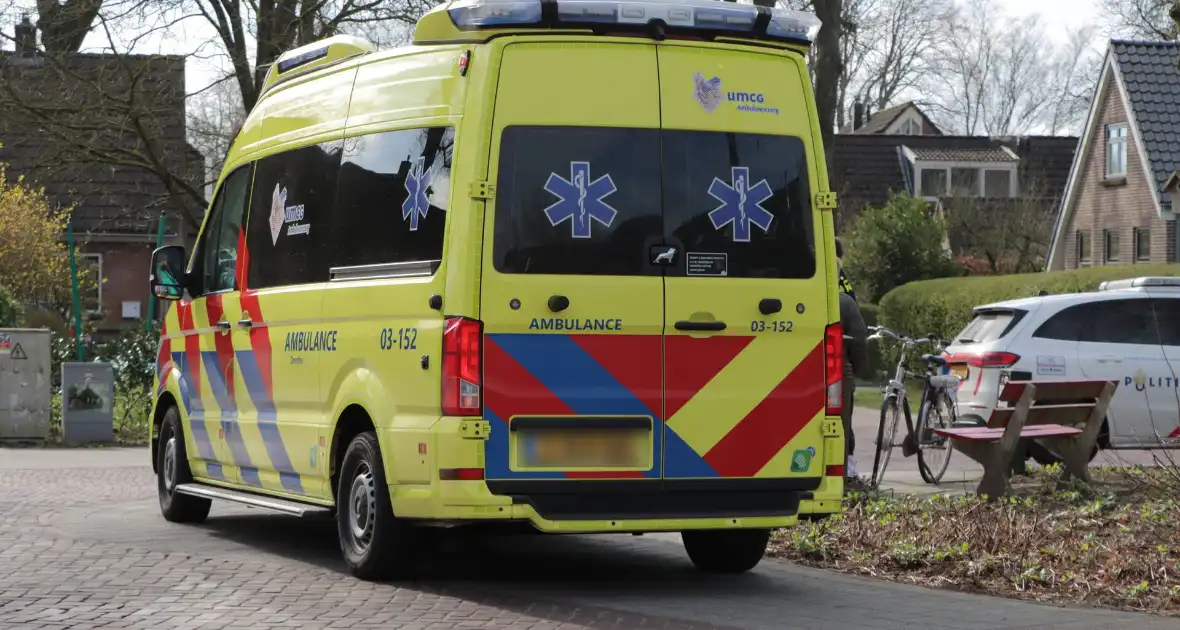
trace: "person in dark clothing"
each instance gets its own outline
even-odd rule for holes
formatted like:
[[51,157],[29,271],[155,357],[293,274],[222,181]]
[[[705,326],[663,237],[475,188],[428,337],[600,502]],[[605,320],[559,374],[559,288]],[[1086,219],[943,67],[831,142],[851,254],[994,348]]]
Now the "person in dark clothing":
[[838,273],[838,284],[840,291],[849,295],[855,300],[856,297],[849,280],[842,266],[843,246],[841,238],[835,238],[835,252],[837,257]]
[[850,478],[856,477],[855,464],[853,457],[855,439],[852,424],[856,375],[865,373],[869,366],[868,345],[868,330],[856,300],[849,293],[841,292],[839,296],[840,302],[841,320],[844,338],[844,373],[842,387],[843,399],[842,422],[846,439],[846,476]]

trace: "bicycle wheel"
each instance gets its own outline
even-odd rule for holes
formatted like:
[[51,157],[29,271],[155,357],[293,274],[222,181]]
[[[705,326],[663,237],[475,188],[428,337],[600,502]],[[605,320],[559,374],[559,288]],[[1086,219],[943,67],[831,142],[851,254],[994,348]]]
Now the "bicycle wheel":
[[939,392],[924,402],[915,427],[919,448],[917,453],[920,472],[924,481],[931,484],[938,484],[947,470],[953,449],[948,439],[935,433],[934,430],[952,428],[955,420],[953,404],[945,392]]
[[894,447],[900,415],[897,398],[889,397],[882,403],[880,422],[877,436],[873,470],[870,486],[877,487],[881,481]]

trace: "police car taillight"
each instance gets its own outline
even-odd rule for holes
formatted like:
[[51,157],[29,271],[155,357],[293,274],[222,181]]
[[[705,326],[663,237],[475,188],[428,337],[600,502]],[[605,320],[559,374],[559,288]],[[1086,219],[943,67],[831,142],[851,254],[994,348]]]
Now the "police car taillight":
[[[725,31],[757,38],[785,39],[808,43],[813,39],[821,24],[820,20],[812,13],[775,8],[771,9],[719,0],[457,0],[446,8],[454,24],[461,29],[500,28],[512,26],[554,26],[577,24],[647,26],[657,24],[670,29],[694,29],[704,31]],[[555,9],[547,16],[544,8],[547,4]],[[769,19],[759,19],[760,14],[768,14]]]
[[446,319],[443,338],[442,379],[442,410],[444,415],[457,416],[479,415],[482,410],[482,325],[481,321],[460,317]]
[[838,416],[842,414],[843,400],[843,365],[844,361],[843,350],[843,332],[841,323],[832,323],[825,328],[824,352],[826,383],[826,416]]

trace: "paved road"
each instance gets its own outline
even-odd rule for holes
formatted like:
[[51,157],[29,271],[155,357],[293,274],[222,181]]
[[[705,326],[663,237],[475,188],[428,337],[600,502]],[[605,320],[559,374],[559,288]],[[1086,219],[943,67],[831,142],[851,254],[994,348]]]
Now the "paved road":
[[1105,611],[1065,609],[853,578],[767,560],[754,573],[729,580],[694,573],[673,537],[500,538],[465,546],[455,542],[436,554],[419,582],[399,585],[362,583],[343,575],[330,521],[304,521],[218,503],[204,526],[166,524],[158,514],[152,478],[142,449],[65,450],[0,450],[0,629],[63,628],[402,628],[637,629],[938,628],[1180,628],[1180,621]]

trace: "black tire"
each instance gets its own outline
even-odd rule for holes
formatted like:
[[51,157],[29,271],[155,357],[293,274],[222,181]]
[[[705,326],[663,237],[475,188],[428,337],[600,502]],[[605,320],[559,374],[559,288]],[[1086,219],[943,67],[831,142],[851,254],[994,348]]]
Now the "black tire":
[[181,523],[202,523],[208,516],[211,506],[211,500],[175,492],[175,486],[193,481],[187,458],[184,433],[177,407],[171,406],[165,412],[158,438],[157,455],[157,477],[159,500],[162,514],[167,521]]
[[394,517],[377,437],[373,431],[358,434],[349,445],[341,464],[337,493],[337,505],[336,516],[340,546],[348,572],[355,577],[365,580],[404,579],[412,574],[415,561],[413,527]]
[[737,574],[746,572],[754,568],[763,558],[771,536],[770,530],[756,529],[736,529],[734,530],[710,530],[682,532],[683,543],[688,556],[697,569],[708,573],[721,574]]
[[[1063,463],[1061,459],[1046,448],[1035,442],[1030,441],[1027,447],[1027,455],[1029,456],[1041,466],[1046,466]],[[1093,461],[1100,449],[1098,445],[1095,445],[1091,452],[1089,461]]]
[[875,447],[874,461],[870,485],[875,488],[879,485],[881,481],[896,442],[897,429],[900,422],[900,409],[896,398],[889,398],[882,403],[879,427]]
[[[927,400],[920,411],[915,431],[917,435],[919,448],[917,452],[920,473],[925,482],[934,485],[938,484],[948,468],[950,459],[953,452],[949,440],[928,433],[937,428],[948,429],[954,425],[953,406],[946,394],[940,392],[932,399]],[[933,460],[926,455],[931,449],[921,447],[933,441],[941,441],[944,455],[941,461]],[[938,403],[942,403],[940,410]]]

